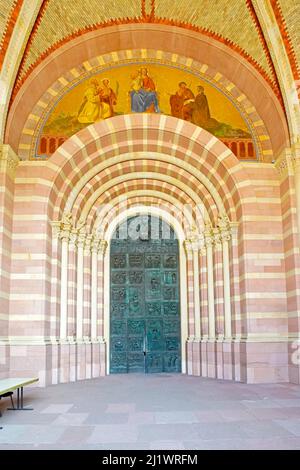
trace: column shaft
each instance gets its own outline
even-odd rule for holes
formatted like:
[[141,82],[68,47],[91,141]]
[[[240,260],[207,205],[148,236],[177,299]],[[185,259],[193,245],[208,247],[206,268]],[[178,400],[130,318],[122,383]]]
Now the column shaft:
[[195,316],[194,293],[193,270],[193,255],[190,249],[186,247],[187,255],[187,274],[188,280],[187,285],[188,317],[188,332],[189,338],[195,337]]
[[214,296],[214,286],[213,263],[213,249],[211,244],[207,244],[207,270],[208,292],[208,309],[209,335],[209,339],[215,339],[215,319]]
[[223,240],[223,265],[224,287],[224,305],[225,327],[225,339],[230,339],[232,335],[231,324],[231,305],[230,282],[230,278],[229,255],[229,248],[227,240]]
[[199,339],[201,338],[201,320],[200,297],[199,274],[199,251],[194,249],[193,254],[193,266],[194,288],[194,307],[195,329],[195,336],[198,340]]
[[97,338],[97,308],[98,296],[97,288],[98,260],[97,248],[96,250],[94,246],[92,253],[92,264],[91,271],[92,269],[91,284],[91,338],[94,342]]
[[98,273],[97,278],[98,292],[98,296],[97,303],[98,301],[99,323],[99,327],[97,321],[97,335],[104,339],[104,268],[105,266],[104,261],[104,257],[107,245],[107,243],[104,239],[99,242],[98,257]]
[[92,235],[87,235],[86,239],[84,251],[84,272],[83,277],[84,281],[83,296],[83,338],[90,338],[91,334],[91,243]]
[[61,290],[60,297],[61,301],[60,320],[60,339],[65,340],[67,337],[67,319],[68,297],[68,238],[63,237],[62,241],[61,260]]
[[84,277],[84,249],[83,242],[78,243],[77,266],[77,287],[76,310],[76,334],[77,340],[82,340],[83,336],[83,299]]

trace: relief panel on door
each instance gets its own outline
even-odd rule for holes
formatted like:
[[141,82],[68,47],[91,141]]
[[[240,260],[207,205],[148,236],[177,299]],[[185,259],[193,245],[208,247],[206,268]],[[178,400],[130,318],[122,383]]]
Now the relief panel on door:
[[[167,240],[162,238],[164,222],[159,219],[148,216],[140,217],[144,225],[140,231],[142,237],[119,239],[118,233],[125,234],[132,220],[136,227],[140,227],[140,220],[129,219],[124,226],[116,231],[111,242],[110,267],[110,373],[144,372],[148,373],[171,372],[181,372],[180,315],[178,251],[178,242],[172,229],[165,230],[171,237]],[[158,226],[160,236],[154,240],[146,236],[151,233],[151,223],[155,223],[156,231]]]

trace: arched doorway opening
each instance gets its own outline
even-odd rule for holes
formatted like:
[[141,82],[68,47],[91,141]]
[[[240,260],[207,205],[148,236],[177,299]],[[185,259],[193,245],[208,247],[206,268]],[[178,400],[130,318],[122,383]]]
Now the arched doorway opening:
[[144,373],[181,372],[181,339],[180,316],[179,249],[179,243],[174,229],[161,218],[151,215],[134,215],[116,227],[110,243],[110,373],[121,373],[140,372]]

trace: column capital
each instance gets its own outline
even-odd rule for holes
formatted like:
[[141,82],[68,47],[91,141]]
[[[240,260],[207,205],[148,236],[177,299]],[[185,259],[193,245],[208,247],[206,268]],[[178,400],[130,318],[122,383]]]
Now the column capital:
[[85,234],[85,238],[84,249],[85,254],[89,254],[92,250],[93,236],[90,234]]
[[184,241],[184,247],[187,253],[190,252],[194,253],[198,253],[200,251],[204,244],[204,240],[202,237],[198,236],[197,237],[189,238],[185,240]]
[[275,162],[275,166],[281,177],[283,178],[287,175],[292,175],[296,173],[294,172],[299,172],[300,168],[300,143],[298,141],[290,147],[285,148],[277,158]]
[[60,230],[60,231],[58,236],[61,241],[66,241],[68,242],[70,240],[71,230],[67,229],[64,229]]
[[0,142],[0,171],[3,171],[9,174],[14,177],[15,172],[20,160],[13,150],[10,145],[6,144],[1,144]]
[[230,220],[227,214],[222,214],[218,216],[218,222],[217,226],[219,233],[220,242],[223,243],[221,242],[229,241],[231,237],[231,229]]
[[108,243],[106,240],[102,239],[99,240],[98,250],[98,254],[104,257]]
[[96,253],[97,254],[98,252],[100,239],[95,236],[95,234],[93,234],[91,242],[91,251],[92,253]]
[[220,237],[221,237],[221,241],[222,243],[230,241],[231,237],[231,235],[229,231],[223,231],[225,232],[221,232]]
[[72,229],[73,229],[72,214],[68,212],[64,212],[66,213],[63,213],[62,218],[60,221],[52,221],[51,224],[52,228],[53,236],[61,240],[69,240]]
[[84,248],[86,243],[87,238],[86,225],[85,220],[81,219],[79,219],[79,220],[76,224],[76,228],[74,229],[75,233],[76,231],[77,237],[76,243],[77,247]]
[[220,231],[221,230],[217,227],[216,226],[213,230],[213,240],[215,245],[220,245],[222,243],[222,239]]
[[73,246],[73,249],[77,250],[77,233],[76,229],[72,228],[71,232],[70,233],[70,244],[74,245]]
[[206,248],[213,245],[214,243],[214,233],[212,224],[210,220],[206,220],[208,221],[205,221],[205,228],[203,233],[204,235],[205,246]]
[[101,255],[104,256],[106,249],[107,245],[108,245],[107,241],[101,238],[97,235],[93,234],[92,247],[92,249],[91,247],[93,253],[96,253]]
[[205,256],[207,251],[205,244],[200,250],[200,254],[201,256]]

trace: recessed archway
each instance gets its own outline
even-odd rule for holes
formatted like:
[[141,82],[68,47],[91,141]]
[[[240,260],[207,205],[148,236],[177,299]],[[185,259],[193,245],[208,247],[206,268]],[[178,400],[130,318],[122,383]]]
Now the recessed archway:
[[[129,208],[118,214],[110,223],[104,236],[107,243],[108,248],[105,254],[104,261],[104,339],[107,345],[108,352],[110,352],[111,348],[111,336],[110,332],[111,316],[111,262],[111,255],[110,250],[112,237],[117,227],[127,220],[133,217],[148,215],[162,220],[172,228],[176,234],[178,242],[179,253],[179,263],[178,267],[180,283],[179,282],[180,300],[180,323],[181,363],[180,370],[185,374],[187,370],[186,357],[186,350],[185,346],[189,336],[190,329],[188,323],[189,323],[187,307],[188,302],[187,299],[188,292],[187,291],[186,254],[184,245],[187,235],[178,220],[168,211],[157,207],[141,205]],[[110,370],[110,354],[111,353],[107,353],[107,374]]]
[[[61,354],[59,364],[53,366],[57,373],[51,380],[62,381],[74,380],[74,367],[70,365],[70,350],[75,347],[78,352],[77,377],[84,378],[107,373],[107,337],[104,316],[106,288],[103,283],[107,272],[104,261],[107,242],[105,235],[120,208],[134,210],[141,205],[164,211],[179,221],[184,228],[186,267],[187,303],[186,307],[189,324],[186,347],[186,371],[190,374],[247,380],[248,366],[244,361],[244,349],[251,339],[259,340],[261,324],[259,308],[261,296],[254,281],[257,271],[255,261],[257,244],[255,240],[262,228],[264,218],[264,206],[260,204],[249,175],[253,167],[241,164],[228,148],[209,133],[189,123],[170,117],[154,115],[131,115],[115,117],[88,127],[65,142],[48,161],[37,164],[21,163],[20,168],[24,175],[30,169],[37,178],[27,178],[27,194],[34,195],[30,206],[47,214],[47,229],[40,227],[45,243],[40,247],[41,257],[26,261],[26,269],[36,269],[36,265],[52,279],[38,279],[39,288],[47,290],[47,294],[41,299],[40,320],[33,320],[29,314],[26,320],[26,328],[43,328],[51,338],[58,338],[56,343],[47,343],[47,348],[53,350],[53,361]],[[264,317],[264,324],[274,323],[273,314],[274,292],[263,292],[265,310],[270,310],[271,314]],[[30,214],[21,227],[29,234],[36,229],[35,220]],[[181,207],[187,204],[195,208],[184,218],[178,217],[178,201]],[[15,314],[19,314],[20,303],[17,296],[10,301]],[[22,178],[15,189],[17,201],[22,198]],[[86,362],[87,354],[93,354],[92,372]],[[26,309],[35,308],[34,300],[27,298]],[[279,247],[271,241],[272,257]],[[36,193],[43,195],[41,203],[33,198]],[[277,222],[272,218],[267,224],[267,230]],[[272,172],[274,168],[264,165],[264,171]],[[274,325],[280,332],[280,320]],[[15,320],[11,331],[19,325]],[[26,289],[26,279],[21,286]],[[221,363],[216,364],[216,356]],[[243,274],[246,270],[247,280]]]

